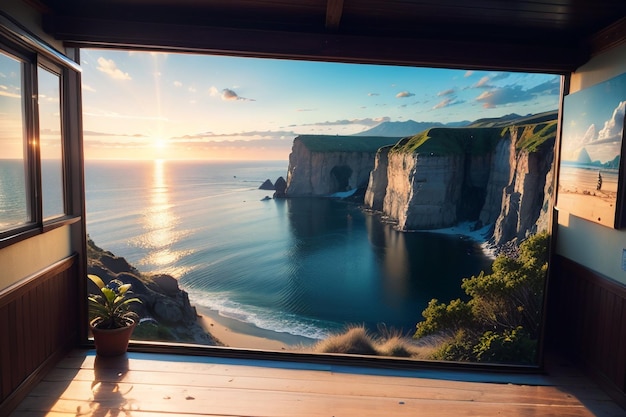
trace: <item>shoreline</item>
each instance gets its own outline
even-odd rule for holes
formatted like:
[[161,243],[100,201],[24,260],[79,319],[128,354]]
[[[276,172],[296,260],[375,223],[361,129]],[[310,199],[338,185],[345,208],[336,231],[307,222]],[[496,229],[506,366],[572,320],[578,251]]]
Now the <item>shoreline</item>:
[[227,347],[253,349],[281,351],[296,350],[302,350],[310,347],[319,341],[315,339],[278,332],[260,328],[252,324],[244,322],[220,315],[218,311],[207,308],[196,304],[195,307],[198,314],[197,323]]

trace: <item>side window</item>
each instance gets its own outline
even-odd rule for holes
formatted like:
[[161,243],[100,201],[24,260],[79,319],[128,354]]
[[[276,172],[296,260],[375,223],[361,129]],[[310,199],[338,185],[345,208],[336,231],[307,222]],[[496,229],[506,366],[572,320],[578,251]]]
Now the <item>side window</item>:
[[65,215],[64,198],[64,190],[63,149],[60,96],[61,92],[60,75],[40,66],[38,70],[38,97],[39,119],[39,143],[41,163],[42,203],[43,221]]
[[0,50],[0,233],[22,226],[33,221],[32,205],[30,200],[28,151],[27,146],[27,128],[25,120],[25,103],[23,67],[25,64]]

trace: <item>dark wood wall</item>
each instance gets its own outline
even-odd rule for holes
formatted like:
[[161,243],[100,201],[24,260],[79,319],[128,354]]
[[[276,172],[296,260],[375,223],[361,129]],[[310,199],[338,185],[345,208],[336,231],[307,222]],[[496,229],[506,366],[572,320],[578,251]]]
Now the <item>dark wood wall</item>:
[[77,322],[78,309],[77,256],[72,256],[21,282],[0,292],[0,415],[7,415],[50,367],[54,365],[78,341]]
[[626,286],[602,276],[566,258],[557,255],[553,257],[551,265],[552,273],[550,278],[548,292],[546,341],[548,348],[565,355],[584,367],[616,401],[626,408]]

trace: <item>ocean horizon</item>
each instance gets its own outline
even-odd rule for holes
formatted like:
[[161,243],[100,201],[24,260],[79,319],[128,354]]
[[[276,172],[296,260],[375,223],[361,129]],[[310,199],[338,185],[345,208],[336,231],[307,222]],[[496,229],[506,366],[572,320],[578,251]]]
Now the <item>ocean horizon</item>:
[[373,332],[382,327],[410,335],[432,297],[444,302],[464,296],[460,286],[462,280],[490,268],[492,259],[481,250],[480,243],[463,236],[420,232],[399,232],[377,214],[366,211],[356,204],[336,199],[320,198],[263,199],[274,192],[257,189],[267,179],[286,178],[288,161],[207,162],[203,161],[103,161],[85,160],[86,179],[87,231],[97,245],[126,259],[142,273],[167,273],[178,279],[181,288],[188,292],[193,304],[219,312],[221,316],[275,332],[316,339],[322,339],[351,325],[363,325]]

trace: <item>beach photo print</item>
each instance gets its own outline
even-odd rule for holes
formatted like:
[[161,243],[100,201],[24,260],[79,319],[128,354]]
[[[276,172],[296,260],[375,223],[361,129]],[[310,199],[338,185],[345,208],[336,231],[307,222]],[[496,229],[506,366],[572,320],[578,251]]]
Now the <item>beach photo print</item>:
[[624,174],[621,160],[624,147],[624,123],[626,103],[626,73],[617,77],[565,97],[564,103],[559,186],[557,197],[557,207],[571,214],[608,227],[621,228],[626,227],[624,212],[623,180],[620,180]]

